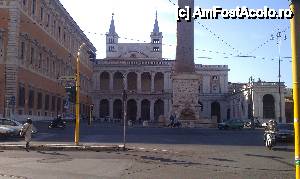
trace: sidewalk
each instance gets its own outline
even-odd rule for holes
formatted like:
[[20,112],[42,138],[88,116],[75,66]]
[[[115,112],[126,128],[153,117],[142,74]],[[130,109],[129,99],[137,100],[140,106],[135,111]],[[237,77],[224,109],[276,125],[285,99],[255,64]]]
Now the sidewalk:
[[[52,151],[93,151],[97,152],[106,151],[117,151],[124,150],[124,145],[113,145],[89,144],[90,143],[84,144],[76,145],[72,143],[59,143],[53,144],[37,142],[33,142],[30,146],[30,150]],[[7,143],[3,144],[0,144],[0,150],[25,150],[25,144],[17,143]],[[125,150],[129,150],[126,147]]]

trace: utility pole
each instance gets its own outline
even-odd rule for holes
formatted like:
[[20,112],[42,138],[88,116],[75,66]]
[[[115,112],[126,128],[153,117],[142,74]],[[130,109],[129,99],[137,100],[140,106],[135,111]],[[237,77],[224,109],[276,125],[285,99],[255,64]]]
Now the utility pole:
[[[276,34],[276,38],[278,50],[278,84],[279,100],[279,123],[282,123],[282,101],[281,97],[282,99],[281,90],[281,48],[282,40],[287,40],[287,38],[286,34],[282,34],[283,32],[278,29],[278,30]],[[271,38],[271,40],[274,40],[274,36],[272,33]],[[285,37],[284,38],[284,39],[281,38]]]
[[250,108],[247,110],[251,110],[247,113],[250,114],[249,118],[250,116],[251,125],[251,129],[254,130],[255,128],[255,123],[253,113],[253,84],[254,80],[252,76],[249,79],[249,87],[248,85],[249,91],[249,100],[250,106],[249,104]]
[[290,8],[293,12],[294,16],[291,20],[290,22],[291,26],[291,38],[292,60],[292,66],[293,86],[293,90],[294,112],[294,117],[295,139],[295,157],[296,175],[296,179],[300,179],[300,163],[299,136],[299,114],[300,110],[299,105],[300,97],[299,93],[300,87],[300,38],[300,2],[299,0],[291,0]]

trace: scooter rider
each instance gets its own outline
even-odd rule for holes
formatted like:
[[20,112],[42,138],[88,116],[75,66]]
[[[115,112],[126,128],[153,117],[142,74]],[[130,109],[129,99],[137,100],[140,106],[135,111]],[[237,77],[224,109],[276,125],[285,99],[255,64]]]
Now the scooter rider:
[[277,130],[277,122],[274,120],[269,120],[269,123],[268,121],[267,125],[265,129],[264,138],[266,141],[266,134],[269,133],[275,133]]
[[55,119],[56,124],[61,124],[62,123],[62,119],[61,115],[57,115],[56,121]]
[[65,126],[65,124],[63,120],[62,121],[62,116],[61,115],[57,115],[57,117],[50,123],[49,128],[64,128]]
[[269,120],[269,121],[266,127],[266,131],[270,131],[274,132],[277,131],[277,122],[274,120]]

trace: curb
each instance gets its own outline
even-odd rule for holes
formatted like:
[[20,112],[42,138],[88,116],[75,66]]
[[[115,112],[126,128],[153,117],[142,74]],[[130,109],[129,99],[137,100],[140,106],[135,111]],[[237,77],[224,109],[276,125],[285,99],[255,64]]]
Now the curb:
[[[96,152],[107,151],[119,151],[124,150],[124,149],[123,145],[113,145],[109,146],[99,145],[78,145],[58,144],[50,144],[34,145],[34,144],[30,146],[29,150],[42,151],[92,151]],[[5,145],[0,145],[0,150],[25,150],[25,145],[21,144],[3,144]],[[128,150],[126,147],[125,150]]]

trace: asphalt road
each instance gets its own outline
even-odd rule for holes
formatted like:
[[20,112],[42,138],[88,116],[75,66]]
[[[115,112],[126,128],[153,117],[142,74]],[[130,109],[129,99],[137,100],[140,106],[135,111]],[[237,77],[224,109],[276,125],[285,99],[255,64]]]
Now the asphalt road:
[[[135,149],[127,152],[54,152],[32,151],[28,152],[24,151],[0,151],[0,178],[11,178],[15,177],[24,178],[138,178],[228,178],[271,178],[294,178],[294,154],[292,144],[281,143],[271,151],[264,147],[262,138],[263,130],[251,130],[247,129],[230,131],[222,131],[215,129],[194,129],[172,128],[149,128],[131,127],[127,129],[127,146]],[[123,130],[122,126],[114,126],[99,123],[92,126],[88,126],[82,122],[80,134],[80,143],[87,143],[116,144],[122,144],[123,135]],[[74,124],[69,124],[65,130],[57,129],[47,129],[47,123],[35,123],[40,132],[33,139],[33,143],[49,143],[72,142],[74,137]],[[21,139],[9,138],[11,139],[1,140],[2,143],[24,143]]]

